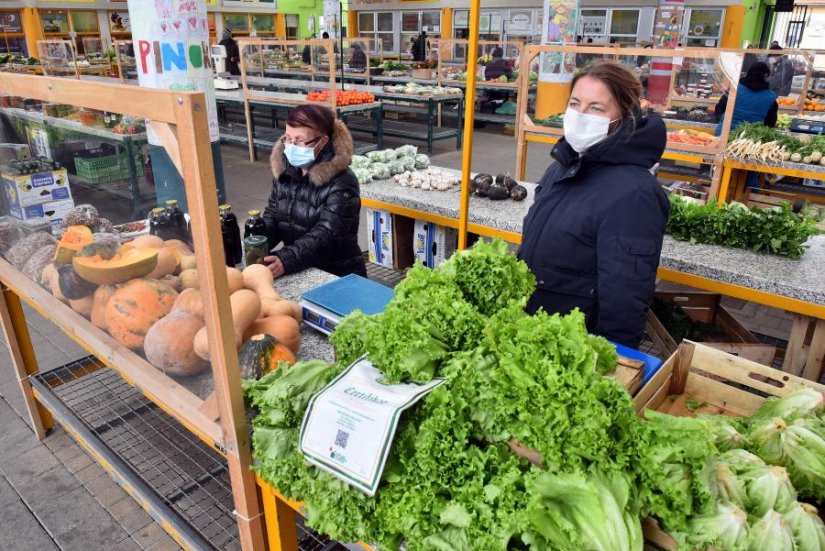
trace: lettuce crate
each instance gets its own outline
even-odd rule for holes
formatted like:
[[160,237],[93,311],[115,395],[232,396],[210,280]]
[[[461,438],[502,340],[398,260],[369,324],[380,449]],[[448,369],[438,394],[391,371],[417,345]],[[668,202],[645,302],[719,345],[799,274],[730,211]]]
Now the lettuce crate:
[[[128,179],[129,177],[129,165],[127,156],[123,154],[86,158],[82,157],[75,157],[76,175],[85,182],[92,184],[96,184]],[[143,160],[140,155],[135,155],[135,166],[136,176],[142,176],[144,173]]]

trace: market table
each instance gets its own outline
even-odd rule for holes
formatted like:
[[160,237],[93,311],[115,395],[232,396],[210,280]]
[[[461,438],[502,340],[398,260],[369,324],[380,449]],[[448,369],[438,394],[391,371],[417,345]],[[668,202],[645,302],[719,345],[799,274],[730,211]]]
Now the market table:
[[[226,142],[247,145],[250,149],[250,160],[257,161],[257,147],[272,149],[282,133],[275,128],[270,129],[263,135],[255,138],[254,108],[259,107],[275,111],[289,111],[297,105],[293,102],[285,102],[283,94],[268,92],[258,92],[260,99],[249,99],[249,114],[244,132],[236,131],[226,127],[221,128],[220,139]],[[355,153],[362,154],[383,147],[383,106],[380,102],[376,102],[336,107],[336,112],[339,118],[346,120],[348,116],[359,114],[370,114],[374,123],[374,129],[375,143],[355,143]],[[218,105],[243,105],[245,101],[243,90],[216,90],[215,94]]]
[[[752,163],[725,156],[722,165],[722,173],[717,197],[723,201],[739,200],[746,191],[746,172],[777,175],[788,176],[805,179],[825,180],[825,166],[791,162],[775,163]],[[823,203],[825,199],[822,194],[816,192],[822,188],[810,188],[809,192],[798,192],[802,190],[793,190],[800,199]],[[782,191],[791,191],[779,185],[775,184],[766,186],[766,190],[776,187]]]
[[[812,238],[809,249],[799,261],[778,256],[716,246],[694,245],[665,236],[658,275],[661,279],[789,311],[796,315],[783,366],[784,370],[814,380],[818,380],[825,355],[825,277],[825,236]],[[363,206],[386,210],[395,214],[422,220],[458,229],[460,192],[458,188],[443,192],[403,188],[390,179],[361,186]],[[521,184],[528,188],[528,197],[521,203],[472,197],[470,201],[468,231],[485,237],[500,237],[512,243],[521,243],[522,222],[534,198],[535,184]],[[810,333],[810,344],[805,342]]]
[[[9,107],[0,109],[0,114],[12,118],[31,123],[43,125],[47,129],[51,127],[79,136],[97,138],[109,143],[122,145],[125,154],[128,167],[128,188],[117,181],[102,183],[94,183],[88,182],[76,174],[69,174],[70,183],[98,190],[102,189],[109,193],[131,200],[134,219],[142,218],[144,214],[141,207],[143,198],[138,179],[138,171],[135,160],[141,144],[146,143],[147,139],[145,132],[133,134],[119,134],[108,129],[88,126],[72,120],[48,116],[36,111],[27,111],[23,109]],[[152,194],[153,190],[147,186],[145,196]]]
[[[427,153],[432,154],[434,141],[456,138],[456,148],[461,149],[463,134],[464,95],[463,91],[457,94],[410,94],[387,92],[381,86],[351,85],[346,88],[374,94],[375,98],[385,104],[392,103],[400,110],[406,108],[402,104],[417,103],[425,106],[421,108],[408,106],[407,110],[426,114],[426,133],[422,134],[418,124],[398,121],[388,121],[383,116],[382,129],[383,135],[418,141],[425,141],[427,145]],[[285,90],[294,90],[305,92],[312,90],[329,90],[329,83],[304,81],[298,81],[282,78],[247,77],[247,85],[255,87],[260,87],[268,91]],[[444,104],[457,103],[456,111],[457,121],[455,128],[441,129],[441,116]],[[352,130],[371,133],[375,131],[373,122],[365,117],[361,117],[348,123],[348,127]]]

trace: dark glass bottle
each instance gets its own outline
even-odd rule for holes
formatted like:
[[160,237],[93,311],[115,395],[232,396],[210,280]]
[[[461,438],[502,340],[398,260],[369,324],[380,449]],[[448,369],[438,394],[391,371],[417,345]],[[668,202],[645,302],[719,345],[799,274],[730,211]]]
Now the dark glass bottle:
[[150,235],[158,236],[158,225],[162,223],[162,220],[164,212],[163,208],[158,207],[152,210],[149,216],[149,231]]
[[231,211],[231,206],[226,204],[219,207],[221,226],[225,255],[225,261],[227,266],[234,267],[241,263],[243,259],[243,252],[239,226],[237,218]]
[[245,223],[244,232],[244,239],[250,236],[256,235],[259,236],[267,236],[266,225],[261,216],[261,212],[258,210],[252,210],[248,212],[249,217]]
[[189,234],[187,222],[183,213],[179,208],[177,200],[166,200],[166,206],[165,213],[168,218],[168,236],[160,235],[164,240],[173,239],[177,239],[189,244],[191,241]]

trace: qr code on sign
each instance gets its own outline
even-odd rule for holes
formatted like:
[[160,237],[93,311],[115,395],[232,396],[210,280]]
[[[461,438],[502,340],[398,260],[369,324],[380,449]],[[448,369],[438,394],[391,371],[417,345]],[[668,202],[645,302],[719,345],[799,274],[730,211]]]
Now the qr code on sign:
[[337,432],[335,439],[335,445],[341,448],[346,449],[348,441],[350,435],[346,432],[339,429]]

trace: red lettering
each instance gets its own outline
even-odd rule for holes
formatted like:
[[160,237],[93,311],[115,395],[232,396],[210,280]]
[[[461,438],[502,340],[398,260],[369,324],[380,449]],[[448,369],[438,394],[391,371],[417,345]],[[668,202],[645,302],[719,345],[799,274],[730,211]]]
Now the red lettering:
[[151,50],[150,42],[143,40],[138,40],[138,51],[140,56],[141,66],[143,74],[148,74],[147,57]]

